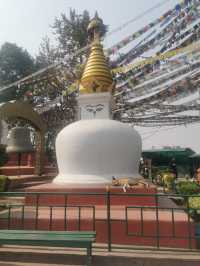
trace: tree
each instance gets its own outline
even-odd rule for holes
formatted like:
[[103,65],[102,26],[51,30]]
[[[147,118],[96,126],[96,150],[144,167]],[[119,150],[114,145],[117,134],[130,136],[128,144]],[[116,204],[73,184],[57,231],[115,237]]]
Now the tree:
[[22,78],[33,72],[35,70],[34,65],[34,61],[27,51],[20,47],[15,44],[6,42],[2,46],[0,50],[0,86],[6,85]]
[[[57,43],[54,48],[50,42],[49,38],[43,39],[40,49],[39,54],[36,60],[41,65],[46,66],[52,63],[65,58],[66,57],[68,58],[67,63],[70,67],[73,67],[78,64],[78,65],[82,64],[85,58],[83,54],[79,54],[74,58],[71,56],[80,49],[88,45],[88,34],[87,29],[91,19],[88,11],[84,10],[82,14],[78,14],[74,9],[70,9],[69,16],[68,18],[66,14],[61,13],[60,17],[55,19],[52,27],[53,31]],[[101,35],[104,36],[107,31],[107,26],[102,23]]]
[[[88,42],[87,41],[87,27],[90,21],[90,17],[88,11],[84,10],[82,14],[77,14],[75,10],[70,9],[69,18],[67,18],[66,14],[62,13],[60,18],[56,18],[54,23],[52,27],[54,31],[54,34],[58,42],[58,48],[60,52],[59,54],[60,58],[64,58],[65,56],[69,56],[76,52],[78,50],[86,46]],[[82,64],[82,56],[81,54],[78,58],[80,64],[81,62]]]
[[39,54],[36,56],[35,63],[36,68],[39,69],[46,67],[56,62],[56,58],[58,58],[58,52],[56,48],[52,45],[50,40],[48,36],[47,36],[44,38],[43,39],[39,49]]

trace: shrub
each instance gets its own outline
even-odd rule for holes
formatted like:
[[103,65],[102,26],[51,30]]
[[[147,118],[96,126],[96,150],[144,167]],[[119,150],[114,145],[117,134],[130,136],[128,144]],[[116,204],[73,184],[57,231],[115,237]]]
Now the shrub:
[[189,197],[188,201],[189,207],[190,208],[194,209],[199,210],[199,214],[200,212],[200,194],[199,197]]
[[0,177],[0,192],[1,192],[5,191],[7,179],[7,177],[2,175]]
[[178,183],[177,186],[177,191],[179,194],[186,195],[191,195],[196,194],[200,192],[200,188],[196,183],[189,181],[182,181]]
[[168,168],[164,167],[160,168],[162,167],[152,167],[152,178],[155,183],[162,186],[164,185],[166,186],[166,184],[164,184],[163,176],[164,178],[164,176],[169,174],[169,175],[171,174]]
[[190,209],[189,212],[191,216],[194,220],[199,221],[200,219],[200,195],[199,193],[199,197],[189,197],[188,201],[188,205]]

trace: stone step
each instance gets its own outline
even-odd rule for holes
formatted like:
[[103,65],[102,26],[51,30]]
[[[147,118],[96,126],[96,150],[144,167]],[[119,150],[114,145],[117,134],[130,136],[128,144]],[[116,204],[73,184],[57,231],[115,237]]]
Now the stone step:
[[16,186],[15,189],[22,189],[31,187],[45,184],[51,182],[51,180],[47,181],[47,180],[43,181],[33,181],[21,183]]
[[31,175],[29,176],[19,176],[9,177],[9,181],[8,188],[9,191],[14,191],[19,188],[32,187],[37,185],[41,185],[46,183],[50,183],[54,177],[54,175],[45,176],[37,176]]

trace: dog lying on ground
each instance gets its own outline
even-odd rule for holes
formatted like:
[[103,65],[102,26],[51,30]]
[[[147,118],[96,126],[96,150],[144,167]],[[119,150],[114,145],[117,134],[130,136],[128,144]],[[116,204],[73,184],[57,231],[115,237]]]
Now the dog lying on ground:
[[139,178],[134,178],[134,179],[126,177],[122,178],[117,178],[113,176],[112,179],[112,185],[115,186],[122,186],[123,191],[126,192],[127,190],[127,188],[132,188],[137,185],[140,184],[142,184],[146,187],[144,188],[148,188],[149,186],[149,184],[145,181]]

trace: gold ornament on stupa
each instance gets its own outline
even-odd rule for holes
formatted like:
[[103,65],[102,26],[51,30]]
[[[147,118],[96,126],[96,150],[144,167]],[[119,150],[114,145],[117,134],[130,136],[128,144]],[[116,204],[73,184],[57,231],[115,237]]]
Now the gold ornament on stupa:
[[80,92],[81,94],[85,93],[104,92],[110,91],[113,83],[112,75],[103,51],[103,48],[100,42],[100,28],[103,24],[101,19],[99,18],[97,14],[96,14],[94,19],[92,20],[88,26],[88,33],[92,34],[93,38],[90,54],[89,56],[86,64],[84,70],[80,83]]

